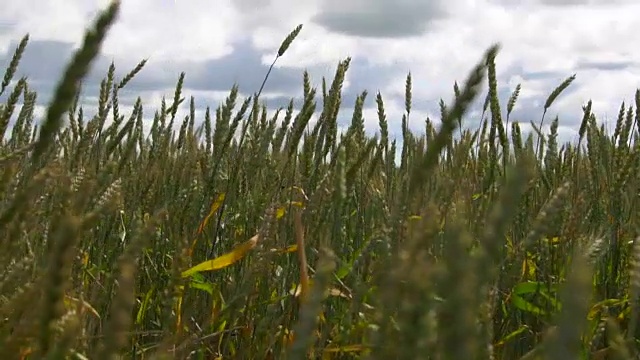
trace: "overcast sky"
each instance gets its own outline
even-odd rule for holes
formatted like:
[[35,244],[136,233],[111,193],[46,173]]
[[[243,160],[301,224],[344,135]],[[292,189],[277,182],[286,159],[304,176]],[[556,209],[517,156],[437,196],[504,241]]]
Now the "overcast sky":
[[[331,79],[338,61],[350,55],[353,61],[345,83],[342,124],[348,126],[355,96],[365,89],[369,91],[365,113],[367,130],[377,131],[375,93],[380,90],[386,102],[386,111],[394,133],[398,134],[404,103],[404,82],[408,72],[412,72],[414,107],[410,127],[420,132],[427,114],[437,120],[439,98],[451,102],[453,81],[463,82],[472,67],[492,43],[501,42],[502,48],[497,60],[499,88],[505,110],[507,97],[520,82],[523,88],[512,120],[538,123],[546,96],[568,76],[577,73],[577,79],[548,112],[549,120],[559,114],[561,139],[574,140],[583,105],[592,98],[593,109],[601,120],[614,121],[622,100],[632,104],[636,88],[640,88],[640,48],[637,44],[637,27],[640,2],[635,0],[229,0],[124,0],[117,24],[111,30],[86,86],[85,105],[96,105],[95,91],[113,59],[119,75],[129,71],[143,58],[149,59],[146,67],[121,95],[121,106],[132,105],[137,95],[143,98],[146,116],[152,116],[163,95],[170,99],[181,70],[186,72],[185,96],[194,95],[199,111],[207,106],[216,107],[236,82],[244,95],[256,92],[282,40],[298,24],[304,24],[302,32],[278,63],[265,89],[267,105],[275,108],[302,94],[302,73],[307,68],[315,85],[319,86],[322,75]],[[41,104],[48,100],[65,64],[81,41],[84,29],[92,22],[97,10],[106,7],[107,0],[3,0],[0,15],[0,68],[3,72],[20,38],[30,32],[30,42],[20,68],[20,75],[28,75],[31,86],[38,90]],[[465,119],[468,126],[477,126],[479,115],[472,113]]]

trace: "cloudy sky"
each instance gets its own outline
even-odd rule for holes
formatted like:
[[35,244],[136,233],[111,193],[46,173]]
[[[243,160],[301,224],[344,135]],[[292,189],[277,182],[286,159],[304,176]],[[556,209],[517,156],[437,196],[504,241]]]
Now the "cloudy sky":
[[[380,90],[385,100],[386,111],[394,133],[398,134],[404,104],[404,83],[408,71],[413,75],[413,101],[411,128],[420,132],[427,116],[438,119],[438,99],[451,100],[453,81],[463,82],[469,71],[491,44],[498,42],[503,46],[497,58],[499,87],[505,110],[507,97],[520,82],[522,89],[513,120],[525,122],[539,121],[546,96],[568,76],[577,73],[577,79],[548,112],[549,118],[559,115],[561,140],[574,140],[583,105],[592,98],[594,110],[602,121],[614,121],[622,101],[632,103],[635,89],[640,87],[640,48],[637,44],[637,16],[640,12],[640,1],[630,0],[247,0],[124,0],[117,24],[112,28],[85,88],[84,103],[88,109],[96,104],[96,90],[111,61],[115,62],[118,76],[127,72],[143,59],[149,59],[146,67],[121,95],[121,105],[131,106],[138,95],[143,98],[146,116],[152,116],[162,96],[171,97],[180,72],[185,71],[186,96],[194,95],[199,110],[217,107],[234,83],[238,83],[243,94],[248,95],[257,90],[282,40],[298,24],[304,24],[302,32],[278,63],[265,89],[265,100],[271,109],[282,105],[302,94],[302,73],[308,69],[316,86],[324,75],[331,79],[338,61],[350,56],[352,61],[345,85],[342,125],[348,125],[355,97],[363,90],[369,90],[365,113],[367,130],[377,132],[375,93]],[[97,11],[107,5],[108,0],[4,0],[0,17],[0,68],[4,69],[21,38],[29,32],[30,42],[20,67],[20,75],[28,75],[31,86],[39,91],[40,104],[46,103],[64,66],[82,39],[84,29],[91,24]],[[479,115],[471,112],[466,120],[467,126],[477,127]]]

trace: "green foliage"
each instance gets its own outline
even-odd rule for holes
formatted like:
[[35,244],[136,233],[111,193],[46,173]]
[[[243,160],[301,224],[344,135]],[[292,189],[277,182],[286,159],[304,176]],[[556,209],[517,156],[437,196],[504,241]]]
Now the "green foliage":
[[[174,94],[155,111],[149,132],[143,131],[143,105],[138,98],[130,115],[121,113],[117,94],[144,68],[145,60],[121,79],[116,79],[113,63],[102,81],[97,114],[87,115],[79,101],[81,84],[120,5],[116,0],[98,18],[63,75],[42,124],[34,124],[35,95],[25,78],[12,82],[29,37],[23,38],[7,68],[0,89],[8,98],[0,107],[0,124],[4,133],[15,114],[15,123],[0,145],[0,263],[5,270],[0,277],[0,354],[5,358],[274,359],[278,358],[369,359],[570,359],[636,358],[638,354],[638,298],[640,294],[640,262],[638,182],[640,91],[636,92],[635,105],[622,104],[613,136],[598,125],[589,102],[584,108],[578,144],[557,144],[558,117],[553,120],[549,134],[531,122],[539,141],[521,136],[520,122],[512,117],[521,86],[507,100],[505,126],[497,87],[495,61],[499,47],[490,47],[462,85],[455,84],[452,103],[440,102],[441,126],[426,118],[424,135],[409,132],[412,77],[407,75],[401,145],[390,137],[382,93],[375,96],[380,135],[365,134],[363,112],[367,91],[358,96],[349,129],[340,134],[337,124],[343,84],[351,59],[339,62],[333,81],[323,79],[320,97],[307,72],[303,73],[303,104],[269,113],[259,97],[269,74],[256,94],[241,100],[237,85],[217,109],[207,108],[204,119],[195,119],[196,100],[183,98],[184,73],[180,74]],[[479,129],[463,127],[464,115],[480,93],[485,77],[489,84]],[[543,108],[543,116],[576,76],[571,76],[552,92]],[[284,55],[302,29],[299,25],[283,42],[274,61]],[[184,119],[177,118],[180,106],[190,109]]]

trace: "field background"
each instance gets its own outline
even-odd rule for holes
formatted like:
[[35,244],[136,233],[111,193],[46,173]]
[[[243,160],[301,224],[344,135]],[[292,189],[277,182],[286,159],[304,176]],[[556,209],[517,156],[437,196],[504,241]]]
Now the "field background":
[[[300,74],[304,103],[268,113],[259,93],[242,100],[234,86],[225,102],[196,120],[194,100],[181,97],[184,74],[180,74],[173,98],[164,100],[160,109],[147,110],[139,100],[130,114],[120,113],[117,94],[146,65],[142,62],[122,79],[114,78],[115,66],[109,68],[102,83],[98,112],[87,115],[79,102],[80,86],[119,8],[116,1],[99,16],[64,74],[42,121],[36,125],[33,110],[37,96],[26,78],[12,79],[29,39],[24,37],[6,71],[0,89],[8,98],[0,107],[0,125],[5,138],[0,149],[0,261],[5,270],[0,277],[0,352],[5,358],[268,359],[567,359],[635,359],[638,352],[638,296],[640,288],[638,221],[640,91],[636,92],[634,104],[622,104],[613,134],[608,133],[585,104],[577,143],[557,143],[558,118],[546,119],[545,112],[574,80],[571,76],[550,93],[534,129],[550,123],[551,132],[522,137],[519,124],[510,118],[520,88],[507,99],[497,98],[495,59],[500,47],[490,47],[447,103],[441,102],[441,119],[425,119],[424,133],[410,133],[407,124],[411,114],[411,75],[407,76],[402,145],[390,138],[382,95],[363,93],[357,100],[348,131],[337,132],[341,88],[351,60],[341,61],[333,79],[323,79],[321,89],[312,88],[308,74]],[[362,105],[366,96],[376,96],[379,130],[375,137],[365,135]],[[464,127],[465,113],[475,99],[485,100],[479,129]],[[301,25],[285,38],[275,60],[284,55],[302,29]],[[143,131],[143,113],[155,112],[150,132]],[[179,107],[189,107],[191,113],[183,119],[175,117]],[[308,124],[314,113],[319,119],[312,127]]]

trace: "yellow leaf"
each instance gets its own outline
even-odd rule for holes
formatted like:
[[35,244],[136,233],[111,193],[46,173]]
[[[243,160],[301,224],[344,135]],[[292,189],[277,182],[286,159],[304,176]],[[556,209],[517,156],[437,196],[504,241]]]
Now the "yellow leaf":
[[182,310],[183,297],[181,294],[176,300],[175,308],[176,320],[176,331],[179,331],[180,328],[182,323],[182,316],[181,318]]
[[624,300],[614,298],[612,299],[607,299],[599,302],[593,305],[589,311],[587,316],[590,321],[594,319],[601,314],[603,309],[607,309],[611,307],[622,306],[626,305]]
[[303,206],[302,202],[296,201],[289,201],[288,204],[281,206],[276,210],[276,218],[278,219],[282,218],[285,214],[286,212],[286,208],[289,206],[293,206],[297,207],[302,208]]
[[283,250],[284,252],[289,253],[296,252],[298,248],[297,244],[294,244],[289,246]]
[[99,314],[91,304],[84,300],[67,295],[66,294],[63,300],[63,301],[67,308],[71,308],[73,306],[78,306],[86,310],[92,314],[97,318],[101,318]]
[[206,271],[215,271],[226,267],[240,260],[251,250],[257,245],[258,235],[255,236],[235,248],[231,251],[214,259],[208,260],[201,263],[183,272],[181,277],[187,277],[195,273]]
[[335,288],[330,288],[329,291],[329,295],[332,296],[337,297],[341,297],[346,299],[350,299],[351,297],[340,290]]
[[[211,218],[220,207],[225,199],[225,193],[221,193],[216,199],[211,206],[210,212],[205,218],[199,226],[197,230],[197,234],[201,234],[203,231],[205,226],[207,225]],[[196,237],[192,242],[189,251],[189,256],[191,256],[194,250],[197,243],[198,238]]]
[[288,329],[284,329],[283,335],[282,337],[283,343],[287,345],[287,346],[291,346],[293,343],[295,339],[295,335],[293,331],[289,331]]
[[270,249],[271,252],[286,253],[291,253],[296,252],[298,247],[297,244],[293,244],[283,249]]
[[341,353],[360,352],[368,349],[366,345],[360,344],[352,344],[354,345],[349,345],[334,347],[329,347],[324,349],[324,352],[331,353]]
[[30,348],[23,348],[21,347],[20,355],[20,359],[22,360],[30,358],[27,356],[33,353],[33,349],[29,347]]
[[85,251],[83,251],[82,254],[82,259],[81,261],[82,265],[86,267],[89,263],[89,253]]
[[[326,292],[327,297],[328,296],[335,297],[340,297],[346,299],[351,299],[350,295],[346,294],[340,290],[335,288],[329,288]],[[298,285],[294,285],[290,291],[289,290],[289,294],[295,297],[299,297],[302,291],[302,287],[299,283]],[[313,279],[309,279],[309,285],[312,286],[313,284]]]
[[211,218],[220,207],[225,199],[225,193],[221,193],[216,199],[211,206],[210,212],[209,213],[205,218],[201,224],[198,229],[198,233],[202,232],[204,228],[208,223]]

